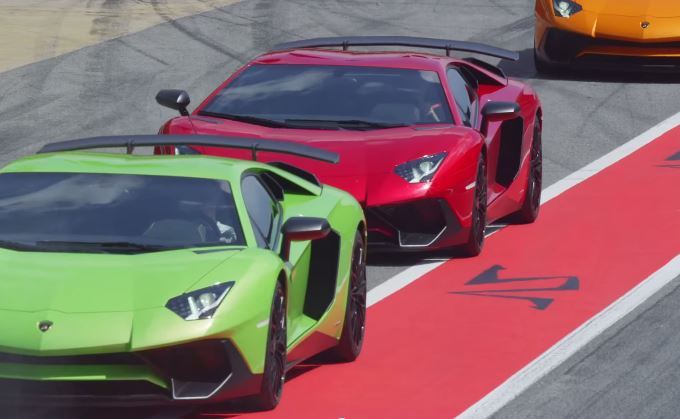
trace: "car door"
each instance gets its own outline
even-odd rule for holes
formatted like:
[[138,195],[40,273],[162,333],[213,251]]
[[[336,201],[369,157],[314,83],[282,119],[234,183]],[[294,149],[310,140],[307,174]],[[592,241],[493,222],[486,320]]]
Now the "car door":
[[[488,194],[488,203],[492,202],[506,190],[509,184],[507,178],[511,176],[505,174],[506,170],[502,170],[511,165],[505,163],[506,160],[512,160],[519,155],[513,146],[513,127],[507,122],[502,123],[499,129],[491,130],[488,136],[482,128],[483,123],[481,114],[479,94],[478,95],[479,84],[474,74],[464,66],[453,65],[447,68],[447,82],[462,124],[478,131],[485,136],[487,164]],[[503,137],[508,137],[504,148]],[[521,140],[521,128],[520,130],[520,142]]]
[[[471,72],[463,67],[452,65],[447,68],[447,82],[450,93],[453,96],[455,107],[459,115],[461,123],[466,126],[481,132],[481,115],[478,92],[478,84]],[[495,174],[498,151],[493,139],[485,137],[487,152],[487,179],[492,179]],[[488,190],[488,203],[492,202],[498,195],[491,186]]]
[[[244,201],[257,243],[258,247],[275,251],[279,248],[282,239],[281,228],[284,216],[282,202],[285,198],[283,190],[273,177],[264,172],[257,174],[249,174],[243,177],[241,187]],[[310,327],[304,320],[302,309],[304,303],[309,275],[309,271],[311,254],[308,243],[295,243],[291,250],[289,263],[293,264],[287,287],[288,342],[293,342]]]

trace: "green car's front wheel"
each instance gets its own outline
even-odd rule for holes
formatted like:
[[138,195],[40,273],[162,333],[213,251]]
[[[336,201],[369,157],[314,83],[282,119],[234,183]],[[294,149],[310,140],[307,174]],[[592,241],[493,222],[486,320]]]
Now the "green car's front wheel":
[[286,296],[282,283],[278,282],[277,283],[272,303],[272,308],[270,318],[266,357],[261,389],[260,393],[255,397],[254,402],[255,407],[262,410],[270,410],[276,407],[280,401],[285,380],[286,356],[287,352],[286,321]]
[[364,242],[362,234],[357,232],[354,245],[352,258],[348,300],[342,334],[338,346],[332,350],[333,359],[343,362],[350,362],[355,360],[360,353],[363,345],[365,331],[366,311],[366,296],[367,292],[366,271],[366,260]]

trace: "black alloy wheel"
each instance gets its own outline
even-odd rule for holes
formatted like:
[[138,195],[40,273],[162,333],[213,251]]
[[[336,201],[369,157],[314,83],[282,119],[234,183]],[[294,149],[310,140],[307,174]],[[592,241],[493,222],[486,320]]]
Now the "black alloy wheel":
[[355,239],[351,264],[349,291],[343,329],[340,340],[337,346],[331,350],[331,355],[334,360],[341,362],[350,362],[355,360],[361,352],[364,340],[366,323],[366,298],[367,292],[366,269],[366,259],[364,241],[362,234],[357,232]]
[[460,249],[464,256],[472,257],[480,254],[484,245],[485,233],[487,218],[487,182],[486,163],[484,154],[481,154],[478,166],[472,214],[472,220],[468,242],[463,245]]
[[534,131],[530,155],[530,162],[529,175],[527,181],[527,189],[522,207],[511,217],[513,222],[520,224],[526,224],[533,223],[537,218],[540,211],[542,184],[542,121],[538,114],[535,121]]
[[264,372],[260,394],[255,397],[254,403],[256,408],[263,410],[270,410],[275,408],[279,403],[281,399],[285,376],[287,357],[287,343],[286,300],[285,291],[283,285],[279,282],[277,282],[272,304]]
[[539,55],[534,48],[534,62],[536,71],[540,75],[549,76],[554,75],[559,72],[559,66],[551,62],[546,61],[539,57]]

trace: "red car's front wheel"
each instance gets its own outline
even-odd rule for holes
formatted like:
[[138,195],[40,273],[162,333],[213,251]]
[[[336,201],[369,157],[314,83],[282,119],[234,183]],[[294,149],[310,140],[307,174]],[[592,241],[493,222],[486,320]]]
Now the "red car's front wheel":
[[530,165],[526,193],[522,207],[512,217],[512,221],[518,224],[526,224],[533,223],[537,218],[540,210],[540,206],[542,186],[542,121],[537,114],[534,129],[531,151]]
[[472,220],[469,238],[467,242],[460,247],[460,251],[466,256],[476,256],[480,254],[484,244],[486,223],[487,219],[486,215],[487,211],[487,180],[485,156],[480,154],[477,173],[473,206],[472,213]]

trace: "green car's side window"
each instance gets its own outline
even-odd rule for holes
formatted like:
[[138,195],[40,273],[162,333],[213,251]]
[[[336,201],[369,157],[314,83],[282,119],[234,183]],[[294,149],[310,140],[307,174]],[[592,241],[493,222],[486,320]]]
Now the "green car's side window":
[[243,178],[241,187],[243,197],[259,248],[271,248],[276,237],[277,222],[280,210],[277,202],[267,188],[256,175],[249,175]]

